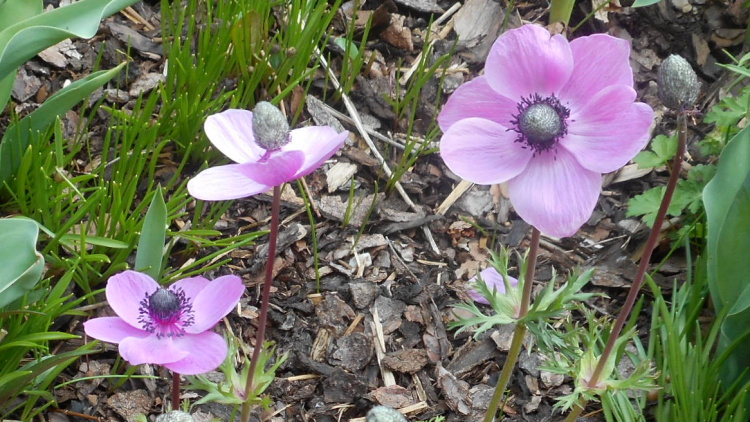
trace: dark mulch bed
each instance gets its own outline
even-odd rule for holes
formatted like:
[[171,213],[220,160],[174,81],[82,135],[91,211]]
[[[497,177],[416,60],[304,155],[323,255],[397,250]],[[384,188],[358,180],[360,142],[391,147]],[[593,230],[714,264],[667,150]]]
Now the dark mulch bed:
[[[362,417],[375,402],[399,408],[414,406],[408,418],[422,421],[441,414],[449,420],[474,420],[486,408],[495,378],[503,364],[512,327],[502,327],[477,339],[445,329],[453,319],[451,305],[467,298],[463,287],[468,277],[487,264],[488,250],[501,246],[523,252],[530,228],[514,214],[500,189],[473,185],[448,210],[438,209],[460,181],[446,169],[438,154],[424,156],[400,181],[416,208],[410,207],[396,191],[376,194],[376,184],[383,186],[382,170],[362,142],[346,146],[335,161],[354,174],[359,206],[349,224],[343,224],[350,184],[329,192],[331,165],[309,177],[307,183],[315,201],[321,281],[318,289],[313,263],[311,229],[300,198],[291,193],[283,203],[281,243],[276,261],[268,336],[288,357],[268,391],[273,402],[273,420],[330,421]],[[729,61],[722,48],[737,54],[741,47],[747,15],[740,3],[667,0],[641,11],[617,6],[587,22],[576,35],[605,32],[630,40],[639,98],[657,111],[656,133],[669,133],[675,119],[656,100],[655,73],[662,59],[671,53],[684,55],[696,68],[704,83],[701,109],[711,106],[724,82],[718,63]],[[593,217],[574,238],[543,239],[536,284],[550,281],[553,269],[563,275],[576,268],[599,268],[590,289],[607,294],[587,304],[603,314],[617,314],[626,293],[647,232],[640,221],[626,218],[624,204],[632,196],[665,181],[666,171],[637,172],[632,166],[610,177]],[[153,89],[152,74],[161,72],[164,61],[158,30],[120,14],[102,23],[101,34],[91,40],[77,40],[22,67],[14,97],[16,110],[22,113],[35,107],[66,81],[88,73],[104,40],[103,69],[119,63],[128,38],[137,52],[128,77],[101,92],[107,102],[125,107],[138,95],[137,82]],[[426,22],[443,14],[425,12],[429,6],[449,10],[452,1],[400,1],[364,7],[391,16],[368,45],[382,54],[379,70],[360,77],[351,95],[359,112],[384,135],[398,138],[405,128],[381,96],[399,59],[410,64],[421,49]],[[133,379],[114,392],[107,381],[73,383],[55,392],[61,410],[47,412],[48,420],[83,420],[70,412],[96,416],[100,420],[123,420],[138,413],[157,414],[163,410],[169,390],[168,383]],[[488,46],[498,34],[504,2],[466,0],[464,11],[438,26],[454,25],[436,41],[436,54],[449,52],[458,31],[463,37],[450,63],[458,70],[446,77],[445,93],[479,73]],[[561,418],[551,410],[555,398],[572,390],[571,380],[538,370],[539,355],[524,353],[509,387],[512,395],[506,406],[507,420],[546,421]],[[210,277],[230,272],[241,274],[249,287],[240,312],[228,318],[235,333],[250,344],[254,343],[266,238],[261,238],[256,246],[234,250],[232,263]],[[266,229],[271,212],[268,196],[237,201],[217,227],[227,234]],[[108,346],[106,351],[68,368],[63,378],[108,374],[117,352]],[[436,114],[437,81],[424,93],[417,116],[419,137]],[[673,279],[682,279],[686,264],[677,253],[661,268],[656,281],[668,288]],[[546,20],[544,8],[521,2],[509,22]],[[227,421],[230,409],[216,405],[197,406],[196,420],[209,420],[209,414]],[[134,10],[155,28],[159,28],[159,5],[139,3]],[[388,157],[398,157],[399,151],[383,142],[377,146]],[[571,21],[579,22],[591,7],[582,3]],[[139,372],[160,374],[160,369],[143,366]],[[93,123],[94,136],[108,120]],[[80,324],[71,324],[70,331],[83,335]],[[67,116],[69,123],[79,119],[75,110]],[[195,392],[186,392],[184,398],[197,399]],[[330,105],[345,113],[343,104]],[[407,32],[394,26],[398,21]]]

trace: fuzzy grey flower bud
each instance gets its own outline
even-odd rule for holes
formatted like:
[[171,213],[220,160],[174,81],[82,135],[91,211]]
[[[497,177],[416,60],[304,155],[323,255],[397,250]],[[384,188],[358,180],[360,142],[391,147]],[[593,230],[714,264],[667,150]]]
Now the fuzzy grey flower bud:
[[664,105],[671,109],[679,111],[691,107],[698,97],[700,85],[696,74],[690,65],[683,57],[673,54],[664,60],[661,65],[658,72],[658,95]]
[[406,418],[402,414],[396,410],[392,408],[385,406],[379,405],[374,407],[367,413],[366,418],[366,422],[407,422]]
[[171,411],[171,412],[157,416],[156,418],[156,422],[194,422],[193,418],[190,414],[180,411]]
[[260,146],[267,150],[274,150],[280,148],[289,142],[289,136],[290,130],[289,125],[285,117],[280,110],[270,103],[265,101],[257,103],[253,111],[252,122],[252,128],[256,143]]

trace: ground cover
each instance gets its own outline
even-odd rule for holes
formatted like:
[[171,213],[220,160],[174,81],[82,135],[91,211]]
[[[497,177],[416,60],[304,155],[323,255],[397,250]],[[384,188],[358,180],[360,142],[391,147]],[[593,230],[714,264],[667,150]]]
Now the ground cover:
[[[250,109],[264,99],[281,105],[293,126],[328,125],[352,132],[342,149],[319,170],[284,187],[267,338],[276,344],[275,356],[287,355],[266,391],[270,408],[253,416],[267,420],[358,420],[376,403],[404,410],[410,420],[480,420],[509,350],[513,326],[500,326],[479,336],[453,329],[457,302],[468,301],[467,280],[487,265],[491,250],[510,249],[509,272],[521,274],[521,253],[528,249],[530,226],[515,214],[504,186],[480,186],[464,181],[448,170],[437,151],[441,134],[436,119],[446,100],[459,85],[480,75],[491,44],[505,30],[529,22],[547,23],[548,9],[534,3],[388,1],[377,4],[302,0],[271,2],[142,2],[103,21],[95,38],[61,43],[31,59],[18,70],[10,104],[0,118],[3,133],[70,81],[127,63],[113,80],[29,141],[2,193],[2,216],[26,216],[43,226],[37,248],[46,261],[44,280],[0,316],[0,354],[9,352],[0,373],[3,417],[29,420],[134,420],[141,414],[152,418],[166,409],[171,387],[161,366],[128,366],[118,355],[116,346],[85,338],[82,323],[92,317],[113,316],[102,295],[108,278],[128,268],[140,268],[135,255],[153,226],[145,220],[163,194],[167,244],[151,253],[165,258],[154,265],[164,284],[199,274],[211,279],[230,274],[240,275],[248,291],[221,326],[243,343],[254,346],[268,247],[272,197],[268,193],[230,202],[202,202],[189,195],[185,183],[205,168],[227,161],[208,141],[202,128],[207,116],[231,108]],[[701,189],[713,175],[718,154],[743,125],[750,105],[740,79],[749,73],[739,60],[732,72],[718,65],[741,58],[748,10],[737,4],[665,1],[641,10],[613,3],[593,13],[594,4],[580,3],[573,10],[571,38],[605,32],[630,42],[637,98],[655,109],[654,141],[638,161],[604,177],[604,188],[592,216],[573,237],[542,237],[534,286],[537,293],[550,281],[562,282],[569,273],[595,268],[583,306],[556,320],[553,329],[585,323],[604,340],[604,328],[621,309],[642,253],[669,171],[666,165],[676,149],[676,116],[657,99],[657,69],[671,53],[685,55],[704,85],[696,107],[706,118],[697,115],[688,135],[689,154],[681,183],[650,268],[651,276],[628,326],[637,328],[635,340],[620,350],[619,371],[626,374],[646,358],[655,363],[657,387],[648,393],[608,394],[585,409],[585,420],[743,420],[733,393],[721,390],[715,361],[719,326],[709,301],[704,259],[705,214],[701,201]],[[506,420],[563,420],[565,414],[553,410],[554,401],[575,389],[574,379],[546,367],[540,344],[521,354],[503,406]],[[191,408],[195,420],[231,420],[235,407],[208,402]],[[185,388],[180,399],[195,404],[206,391]],[[217,383],[221,374],[212,372],[207,379]],[[240,346],[237,360],[250,353]]]

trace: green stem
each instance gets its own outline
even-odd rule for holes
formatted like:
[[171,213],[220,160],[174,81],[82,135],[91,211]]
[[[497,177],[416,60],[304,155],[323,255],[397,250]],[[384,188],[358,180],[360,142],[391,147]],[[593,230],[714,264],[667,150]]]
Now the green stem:
[[523,342],[527,329],[525,323],[520,321],[528,312],[533,284],[533,280],[540,238],[540,231],[534,227],[532,233],[529,252],[527,262],[526,272],[523,281],[523,289],[517,324],[514,331],[510,349],[494,392],[487,411],[484,418],[483,422],[493,422],[514,368],[520,354]]
[[575,1],[573,0],[552,0],[551,3],[549,21],[550,24],[557,22],[562,22],[565,26],[566,29],[569,25],[569,23]]
[[[685,153],[687,130],[687,117],[685,113],[680,113],[678,117],[678,148],[673,160],[671,174],[667,184],[665,192],[639,264],[636,275],[625,302],[616,319],[603,352],[590,379],[586,381],[589,387],[596,386],[602,374],[605,365],[613,351],[615,343],[629,317],[645,278],[652,254],[658,241],[662,226],[665,220],[667,212],[677,184],[681,170],[682,159]],[[586,403],[582,401],[568,416],[565,421],[574,421],[577,415],[581,413]]]
[[246,401],[242,404],[242,413],[241,420],[244,422],[249,422],[250,418],[250,413],[252,402],[248,400],[251,395],[253,386],[253,378],[258,363],[260,352],[264,343],[270,297],[270,292],[273,275],[273,270],[279,226],[280,203],[281,187],[275,186],[273,192],[271,223],[269,238],[269,242],[268,257],[266,267],[266,276],[264,281],[255,347],[254,347],[249,371],[244,392]]

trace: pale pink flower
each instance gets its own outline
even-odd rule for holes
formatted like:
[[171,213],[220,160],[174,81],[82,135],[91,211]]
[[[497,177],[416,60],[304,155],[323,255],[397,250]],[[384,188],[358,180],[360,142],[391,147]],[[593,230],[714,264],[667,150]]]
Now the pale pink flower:
[[133,271],[125,271],[110,277],[106,287],[106,296],[110,306],[118,316],[94,318],[83,323],[87,335],[96,339],[111,343],[119,344],[120,355],[131,364],[136,365],[149,363],[161,365],[177,373],[189,375],[205,373],[215,369],[223,362],[227,354],[227,345],[223,337],[210,329],[236,306],[245,289],[240,277],[231,275],[223,276],[211,281],[201,277],[184,278],[165,289],[147,275]]
[[601,190],[601,174],[618,170],[647,144],[654,111],[647,105],[636,101],[632,71],[629,63],[630,47],[627,41],[602,34],[581,37],[569,42],[561,35],[551,36],[546,29],[534,24],[505,32],[494,44],[485,65],[485,74],[461,86],[450,98],[437,119],[444,134],[439,148],[448,167],[460,177],[479,184],[508,183],[510,199],[518,215],[545,234],[560,237],[573,235],[590,217]]
[[[506,293],[506,290],[503,277],[494,267],[488,267],[480,272],[480,274],[471,278],[467,283],[467,294],[475,301],[489,306],[489,301],[474,287],[481,276],[481,279],[486,285],[490,291],[496,290],[497,294],[502,295]],[[512,276],[507,276],[509,284],[513,287],[518,286],[518,280]]]
[[[337,133],[333,128],[326,126],[310,126],[289,131],[287,123],[285,130],[277,128],[274,120],[270,124],[259,124],[254,118],[254,112],[236,109],[231,109],[208,117],[204,125],[205,132],[214,146],[236,163],[208,168],[189,180],[187,187],[191,195],[199,199],[215,201],[241,198],[251,196],[268,190],[275,186],[306,176],[319,167],[341,147],[348,136],[348,132]],[[273,138],[280,134],[283,139],[275,139],[271,142],[258,142],[256,132],[260,130],[266,132],[270,125]]]

